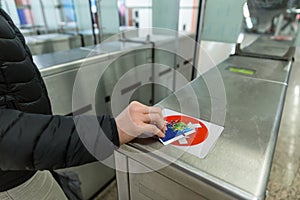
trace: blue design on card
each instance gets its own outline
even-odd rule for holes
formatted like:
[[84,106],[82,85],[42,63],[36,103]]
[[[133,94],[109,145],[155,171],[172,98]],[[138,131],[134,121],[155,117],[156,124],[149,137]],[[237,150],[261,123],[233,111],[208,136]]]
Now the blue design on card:
[[194,130],[192,128],[188,127],[188,125],[183,122],[179,120],[171,120],[171,121],[166,123],[167,129],[167,131],[165,133],[165,137],[161,139],[164,143],[165,142],[169,140],[189,132]]

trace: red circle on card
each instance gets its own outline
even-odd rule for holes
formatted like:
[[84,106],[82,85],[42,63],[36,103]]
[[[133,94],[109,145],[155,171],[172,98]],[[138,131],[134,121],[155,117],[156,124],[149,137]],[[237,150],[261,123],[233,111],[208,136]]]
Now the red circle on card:
[[185,123],[186,124],[190,123],[195,124],[200,124],[201,126],[200,128],[196,128],[195,131],[197,132],[188,135],[185,139],[186,139],[187,143],[185,144],[180,144],[178,140],[170,144],[177,146],[190,146],[197,145],[203,142],[207,138],[208,134],[208,130],[206,126],[199,120],[198,119],[187,116],[177,115],[171,115],[173,116],[169,116],[165,117],[165,120],[169,122],[173,121],[172,120],[176,121],[179,120]]

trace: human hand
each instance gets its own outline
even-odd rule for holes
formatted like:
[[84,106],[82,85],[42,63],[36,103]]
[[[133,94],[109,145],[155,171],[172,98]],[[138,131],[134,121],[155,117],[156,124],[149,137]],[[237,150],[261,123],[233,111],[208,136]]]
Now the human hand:
[[126,143],[137,137],[143,133],[150,133],[158,136],[159,137],[165,137],[166,126],[164,120],[161,109],[157,107],[151,107],[147,106],[133,100],[116,118],[116,122],[119,136],[120,144]]

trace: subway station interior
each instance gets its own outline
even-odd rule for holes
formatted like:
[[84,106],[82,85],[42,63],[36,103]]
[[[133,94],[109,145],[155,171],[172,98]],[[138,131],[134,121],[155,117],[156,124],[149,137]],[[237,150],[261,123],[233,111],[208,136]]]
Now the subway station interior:
[[156,106],[169,109],[210,123],[208,135],[213,134],[215,125],[223,129],[211,144],[209,149],[205,149],[205,140],[198,150],[202,157],[190,152],[194,143],[190,144],[184,152],[173,143],[165,145],[155,137],[140,137],[116,149],[113,155],[101,161],[61,170],[75,172],[80,180],[83,199],[98,200],[192,200],[197,199],[210,200],[243,199],[251,200],[300,199],[300,68],[300,1],[296,0],[0,0],[0,6],[12,19],[23,35],[45,83],[54,115],[109,115],[116,117],[134,100],[149,106]]

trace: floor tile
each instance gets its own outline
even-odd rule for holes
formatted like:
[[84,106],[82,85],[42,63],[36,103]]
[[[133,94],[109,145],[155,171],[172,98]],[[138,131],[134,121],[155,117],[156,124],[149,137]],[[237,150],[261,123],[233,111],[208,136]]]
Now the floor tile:
[[[268,185],[268,195],[267,200],[276,200],[280,199],[287,200],[300,200],[300,99],[299,95],[300,85],[300,68],[299,70],[300,63],[300,53],[299,48],[296,53],[296,57],[296,61],[293,66],[291,77],[289,83],[287,94],[282,117],[278,138]],[[298,57],[299,61],[297,61]]]

